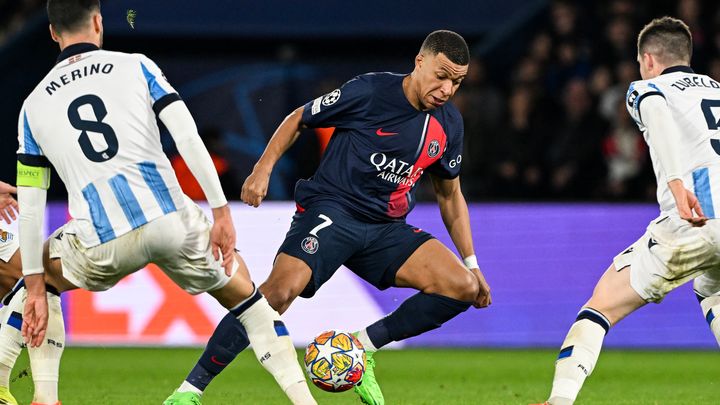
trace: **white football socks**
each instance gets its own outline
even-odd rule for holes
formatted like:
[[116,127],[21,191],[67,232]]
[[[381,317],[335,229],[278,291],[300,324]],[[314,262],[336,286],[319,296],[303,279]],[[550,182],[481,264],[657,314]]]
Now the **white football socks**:
[[26,292],[25,288],[21,288],[13,297],[11,301],[0,310],[0,386],[9,387],[10,374],[24,346],[24,342],[21,333],[22,315]]
[[296,351],[278,312],[272,309],[265,298],[262,297],[241,313],[237,317],[245,328],[252,347],[258,360],[265,369],[271,373],[293,404],[300,405],[313,405],[317,403],[310,393],[302,370],[298,362]]
[[45,340],[40,347],[33,348],[28,346],[28,350],[35,389],[33,402],[43,404],[56,404],[58,401],[58,390],[59,368],[61,358],[65,344],[65,333],[63,316],[59,296],[48,293],[48,326],[46,332]]
[[367,333],[367,329],[365,328],[356,333],[355,335],[358,340],[362,345],[364,349],[368,352],[375,352],[378,350],[374,345],[369,337]]
[[[552,405],[569,405],[574,402],[586,378],[592,373],[598,358],[607,329],[597,320],[579,317],[578,320],[573,324],[563,344],[556,364],[552,390],[548,402]],[[608,329],[610,324],[600,313],[585,308],[580,314],[586,311],[591,311],[604,322]]]
[[720,345],[720,296],[713,296],[705,298],[700,301],[700,305],[707,322],[708,322],[709,326],[719,345]]

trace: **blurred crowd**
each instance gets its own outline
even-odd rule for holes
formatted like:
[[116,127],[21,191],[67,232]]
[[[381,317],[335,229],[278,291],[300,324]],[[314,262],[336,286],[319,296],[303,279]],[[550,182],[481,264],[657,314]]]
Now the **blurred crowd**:
[[552,2],[533,37],[526,45],[524,52],[505,75],[505,81],[496,80],[500,75],[488,76],[485,62],[475,59],[455,100],[466,120],[466,147],[463,171],[465,193],[471,198],[490,199],[550,199],[653,200],[655,191],[655,180],[646,146],[637,127],[626,111],[624,98],[630,82],[639,80],[636,41],[640,29],[653,18],[668,14],[683,19],[691,28],[694,42],[693,69],[720,79],[720,2],[695,0],[663,1],[616,0],[599,2],[557,0]]
[[[683,19],[691,28],[694,42],[693,69],[720,80],[720,0],[609,0],[605,1],[551,0],[544,13],[517,29],[503,42],[501,51],[472,59],[468,76],[453,101],[462,111],[465,121],[465,149],[463,163],[463,186],[466,196],[473,200],[653,200],[655,196],[655,180],[646,146],[637,127],[625,109],[625,94],[630,82],[640,79],[636,57],[636,40],[639,30],[653,18],[668,15]],[[241,184],[250,169],[233,166],[237,159],[225,143],[229,137],[222,128],[206,128],[202,131],[230,197],[239,198]],[[0,0],[0,46],[45,6],[45,0]],[[173,162],[186,192],[201,200],[203,194],[180,158],[173,156]],[[309,176],[316,165],[316,159],[310,165],[303,149],[296,160],[309,173],[296,173],[284,180],[289,193],[297,176]],[[330,134],[317,132],[318,143],[309,146],[321,150]],[[433,198],[431,189],[425,183],[419,192],[419,198]],[[270,194],[269,198],[289,198],[290,194]]]
[[28,19],[36,14],[38,10],[45,6],[46,0],[0,0],[0,47],[15,33],[21,30]]

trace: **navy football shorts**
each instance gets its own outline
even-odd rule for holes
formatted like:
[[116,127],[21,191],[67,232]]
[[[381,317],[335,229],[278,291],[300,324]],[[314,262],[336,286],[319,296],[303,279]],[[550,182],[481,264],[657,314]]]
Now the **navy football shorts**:
[[306,298],[312,297],[320,286],[330,279],[337,270],[343,264],[364,280],[381,290],[394,286],[396,272],[420,245],[434,237],[429,234],[404,222],[372,223],[359,220],[335,206],[320,204],[296,213],[285,239],[278,252],[302,259],[312,270],[312,278],[300,296]]

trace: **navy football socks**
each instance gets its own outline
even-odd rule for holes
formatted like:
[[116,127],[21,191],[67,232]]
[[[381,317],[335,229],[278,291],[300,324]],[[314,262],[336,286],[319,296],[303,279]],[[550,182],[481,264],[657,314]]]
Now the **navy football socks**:
[[249,346],[249,341],[244,327],[232,313],[228,313],[221,321],[216,328],[209,340],[205,350],[195,366],[187,376],[186,381],[203,392],[213,379],[243,350]]
[[444,323],[468,309],[472,303],[466,302],[435,294],[426,294],[421,292],[412,296],[402,303],[395,311],[366,328],[368,336],[375,347],[379,348],[393,341],[399,341],[438,328]]

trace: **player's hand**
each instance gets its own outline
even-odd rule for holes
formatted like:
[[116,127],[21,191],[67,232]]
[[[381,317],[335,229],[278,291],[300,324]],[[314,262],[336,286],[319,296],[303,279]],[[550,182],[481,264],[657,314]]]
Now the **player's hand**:
[[16,194],[17,192],[16,188],[6,183],[0,181],[0,216],[5,222],[9,224],[16,219],[16,212],[18,212],[18,205],[16,201],[11,194]]
[[267,172],[256,167],[251,174],[245,181],[242,188],[241,197],[242,201],[251,206],[258,207],[267,194],[270,176],[270,172]]
[[479,285],[479,291],[478,295],[474,301],[472,305],[476,308],[484,308],[489,306],[492,302],[491,294],[489,285],[485,279],[483,273],[478,269],[471,269],[471,271],[474,275],[478,281]]
[[701,227],[705,225],[708,219],[704,214],[701,206],[696,196],[690,191],[685,188],[681,180],[674,180],[667,183],[675,199],[678,212],[681,218],[687,221],[694,227]]
[[210,241],[213,255],[216,260],[220,260],[222,255],[222,266],[224,267],[226,275],[231,276],[232,272],[236,239],[236,235],[230,212],[229,205],[212,209],[214,221],[210,234]]
[[43,273],[34,275],[25,276],[27,292],[27,297],[25,302],[21,332],[25,342],[31,347],[39,347],[44,341],[48,323],[48,305]]

